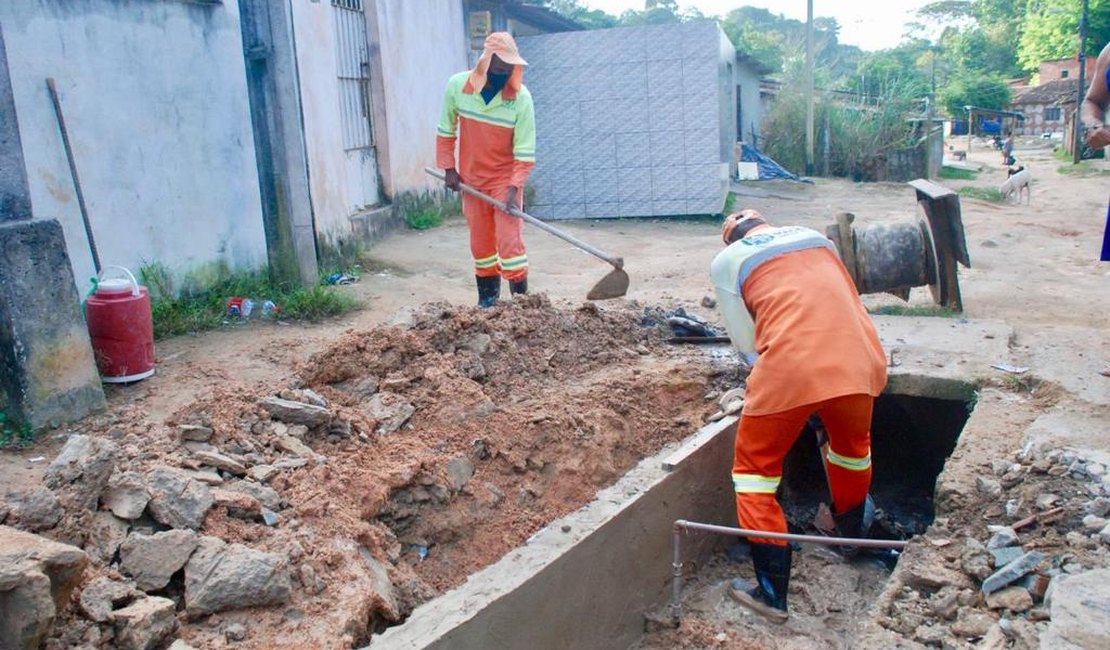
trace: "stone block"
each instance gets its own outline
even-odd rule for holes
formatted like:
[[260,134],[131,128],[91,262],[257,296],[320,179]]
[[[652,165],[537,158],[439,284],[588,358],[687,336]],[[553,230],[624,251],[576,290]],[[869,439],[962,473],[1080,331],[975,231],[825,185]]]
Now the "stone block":
[[117,611],[112,615],[116,633],[116,646],[122,650],[152,650],[163,646],[163,642],[175,631],[177,624],[174,601],[160,597],[145,597]]
[[984,594],[990,594],[1014,582],[1033,570],[1040,561],[1044,558],[1043,554],[1037,551],[1029,551],[1017,559],[1012,561],[984,580],[981,588]]
[[6,526],[0,526],[0,648],[37,649],[51,628],[55,617],[66,605],[74,588],[78,585],[88,560],[87,555],[80,549]]
[[1067,578],[1054,593],[1050,607],[1051,620],[1041,639],[1041,648],[1103,648],[1110,647],[1110,569],[1099,569]]
[[270,397],[263,400],[260,405],[269,412],[273,419],[289,424],[301,424],[307,426],[311,429],[330,423],[332,415],[328,409],[300,402],[286,400],[276,397]]
[[151,470],[146,476],[147,488],[151,496],[148,506],[155,520],[173,528],[199,529],[208,510],[214,504],[210,488],[181,470],[166,466],[159,466]]
[[160,590],[168,585],[172,576],[184,566],[197,546],[198,540],[196,533],[190,530],[169,530],[151,535],[131,534],[120,547],[120,567],[124,573],[133,577],[137,586],[144,591]]
[[0,222],[0,297],[0,409],[14,419],[27,423],[34,429],[75,421],[92,412],[105,409],[105,400],[86,326],[80,311],[80,300],[76,288],[61,226],[56,220]]
[[119,447],[112,441],[85,435],[71,435],[58,456],[51,462],[45,473],[45,482],[48,487],[66,492],[72,504],[85,509],[95,510],[101,495],[107,487],[114,470],[119,453]]
[[187,611],[193,614],[205,614],[224,610],[284,603],[289,599],[291,587],[287,566],[281,557],[236,544],[229,545],[216,538],[205,536],[185,567],[185,599]]

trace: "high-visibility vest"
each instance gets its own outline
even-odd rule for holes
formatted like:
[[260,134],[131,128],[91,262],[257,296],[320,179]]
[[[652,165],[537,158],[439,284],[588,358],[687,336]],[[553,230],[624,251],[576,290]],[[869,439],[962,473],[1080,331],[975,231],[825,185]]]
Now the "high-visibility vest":
[[755,320],[743,300],[742,288],[745,281],[758,266],[771,259],[787,253],[808,249],[826,247],[835,253],[836,249],[830,240],[815,230],[798,226],[760,228],[728,246],[716,256],[711,264],[710,273],[722,317],[733,347],[745,353],[755,352]]

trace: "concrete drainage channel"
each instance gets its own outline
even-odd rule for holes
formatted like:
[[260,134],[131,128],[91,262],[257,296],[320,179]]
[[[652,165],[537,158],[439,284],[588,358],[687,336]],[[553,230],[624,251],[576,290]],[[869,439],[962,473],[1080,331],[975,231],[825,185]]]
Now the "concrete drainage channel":
[[[735,526],[729,480],[735,422],[734,417],[701,428],[682,444],[645,460],[581,510],[552,523],[495,564],[471,576],[464,585],[417,608],[406,622],[372,639],[371,648],[592,648],[605,649],[638,647],[645,635],[645,619],[665,619],[672,594],[672,528],[678,519]],[[890,388],[904,392],[886,394],[877,401],[873,430],[874,492],[880,506],[888,510],[886,530],[879,534],[893,538],[922,532],[933,519],[933,486],[970,415],[974,386],[940,371],[936,377],[892,369]],[[805,528],[821,500],[826,500],[813,432],[804,431],[788,460],[784,490],[791,522]],[[690,533],[682,542],[682,562],[688,576],[732,541],[714,533]]]

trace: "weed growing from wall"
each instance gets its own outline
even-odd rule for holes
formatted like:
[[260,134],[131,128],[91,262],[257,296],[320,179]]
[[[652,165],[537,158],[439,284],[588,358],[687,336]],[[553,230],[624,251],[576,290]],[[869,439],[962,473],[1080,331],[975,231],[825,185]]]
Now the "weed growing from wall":
[[417,230],[423,230],[437,227],[450,217],[461,214],[461,200],[458,194],[447,190],[434,190],[430,191],[411,191],[400,193],[394,197],[394,208],[399,211],[408,227]]
[[33,432],[29,423],[20,421],[10,416],[4,411],[0,411],[0,448],[19,447],[24,447],[29,445],[33,439]]

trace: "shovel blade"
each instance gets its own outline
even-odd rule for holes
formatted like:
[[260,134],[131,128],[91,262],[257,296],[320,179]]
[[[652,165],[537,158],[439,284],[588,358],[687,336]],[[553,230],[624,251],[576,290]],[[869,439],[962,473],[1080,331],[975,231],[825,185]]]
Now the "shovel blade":
[[626,295],[630,283],[630,279],[627,273],[621,269],[614,269],[601,279],[590,291],[587,296],[587,300],[603,300],[617,298]]

